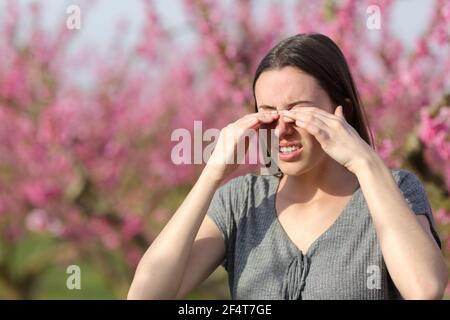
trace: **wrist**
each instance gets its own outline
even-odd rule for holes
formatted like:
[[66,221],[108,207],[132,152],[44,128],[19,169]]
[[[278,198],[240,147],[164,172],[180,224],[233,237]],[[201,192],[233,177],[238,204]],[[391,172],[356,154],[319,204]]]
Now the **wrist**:
[[371,149],[371,151],[358,157],[355,161],[350,170],[358,177],[365,175],[369,172],[380,171],[387,170],[387,168],[383,161],[375,151]]
[[222,171],[207,164],[204,168],[201,174],[201,176],[208,180],[209,181],[216,184],[221,184],[224,179],[224,175]]

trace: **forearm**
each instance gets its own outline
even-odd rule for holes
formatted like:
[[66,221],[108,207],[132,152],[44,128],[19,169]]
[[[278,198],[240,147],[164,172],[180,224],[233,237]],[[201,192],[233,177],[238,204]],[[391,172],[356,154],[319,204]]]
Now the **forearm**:
[[447,268],[439,248],[434,240],[430,238],[405,200],[390,171],[378,156],[374,156],[364,162],[356,173],[370,211],[385,262],[392,279],[404,298],[439,298],[447,281]]
[[184,201],[161,232],[148,249],[139,264],[128,295],[129,299],[161,299],[174,298],[180,286],[194,240],[207,211],[213,195],[220,183],[220,179],[217,178],[206,169],[202,173]]

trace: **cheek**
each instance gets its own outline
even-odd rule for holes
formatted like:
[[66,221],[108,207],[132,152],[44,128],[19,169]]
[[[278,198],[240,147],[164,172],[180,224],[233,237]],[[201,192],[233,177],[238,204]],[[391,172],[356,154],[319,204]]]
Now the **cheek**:
[[309,133],[305,129],[299,128],[296,129],[301,137],[301,141],[303,145],[308,147],[311,148],[317,141],[314,137],[314,136]]
[[320,144],[314,136],[310,134],[305,130],[303,129],[299,129],[300,134],[302,138],[302,144],[308,149],[310,154],[313,155],[317,154],[324,153],[324,152],[321,147]]

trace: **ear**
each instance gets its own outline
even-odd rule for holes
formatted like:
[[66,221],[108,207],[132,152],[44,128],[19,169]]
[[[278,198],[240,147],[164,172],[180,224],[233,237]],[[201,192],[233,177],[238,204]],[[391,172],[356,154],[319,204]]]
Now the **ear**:
[[345,117],[343,113],[343,109],[341,105],[340,105],[336,107],[334,114],[338,117],[343,118],[341,119],[345,120]]

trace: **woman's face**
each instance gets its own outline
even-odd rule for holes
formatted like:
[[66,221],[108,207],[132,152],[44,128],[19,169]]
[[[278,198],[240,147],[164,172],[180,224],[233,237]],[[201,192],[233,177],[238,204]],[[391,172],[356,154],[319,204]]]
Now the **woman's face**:
[[[303,72],[297,68],[288,66],[280,69],[276,69],[265,71],[260,75],[255,85],[255,95],[257,104],[258,112],[289,110],[297,110],[303,107],[315,107],[320,108],[328,112],[333,112],[334,108],[328,95],[320,86],[315,78]],[[290,122],[281,116],[270,125],[266,125],[262,128],[271,129],[278,129],[278,135],[280,148],[278,154],[278,165],[284,174],[298,176],[310,170],[324,160],[326,156],[320,145],[314,137],[305,130],[296,126],[294,122]],[[284,149],[283,145],[293,146],[293,148]]]

